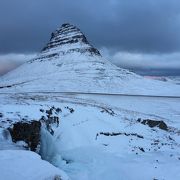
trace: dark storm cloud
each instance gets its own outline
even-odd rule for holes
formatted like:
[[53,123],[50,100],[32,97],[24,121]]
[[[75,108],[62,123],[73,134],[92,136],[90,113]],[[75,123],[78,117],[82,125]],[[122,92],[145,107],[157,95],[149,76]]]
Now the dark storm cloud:
[[180,52],[173,53],[155,54],[141,53],[131,52],[121,52],[123,51],[117,52],[112,52],[105,48],[104,47],[101,51],[104,57],[105,57],[118,66],[127,69],[129,69],[139,74],[144,75],[156,75],[161,76],[159,75],[169,76],[173,76],[175,75],[180,76]]
[[78,25],[95,46],[101,47],[103,46],[120,51],[132,51],[158,53],[180,51],[180,38],[179,34],[180,24],[180,0],[138,0],[134,1],[130,0],[111,0],[107,1],[101,0],[96,1],[94,0],[78,0],[74,1],[70,0],[33,0],[29,1],[25,0],[0,0],[0,53],[18,52],[32,52],[40,50],[48,40],[51,32],[64,22],[69,22]]
[[104,55],[104,49],[109,60],[122,67],[134,70],[143,74],[156,74],[160,73],[169,74],[173,73],[179,75],[180,69],[180,1],[176,0],[109,0],[107,1],[101,0],[96,1],[94,0],[16,0],[0,0],[0,75],[19,65],[27,59],[31,58],[35,53],[40,51],[50,38],[50,33],[65,22],[69,22],[78,26],[85,34],[91,43],[96,47],[100,48]]

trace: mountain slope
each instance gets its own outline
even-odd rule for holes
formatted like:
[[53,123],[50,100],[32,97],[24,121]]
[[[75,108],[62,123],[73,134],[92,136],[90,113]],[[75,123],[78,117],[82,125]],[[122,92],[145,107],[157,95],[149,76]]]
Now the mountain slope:
[[64,24],[52,34],[49,42],[35,58],[29,61],[13,71],[7,74],[0,79],[0,83],[1,91],[21,91],[47,91],[70,92],[93,92],[116,93],[141,94],[178,95],[180,94],[180,86],[173,85],[168,83],[144,79],[144,78],[129,71],[118,67],[114,65],[102,57],[99,51],[90,44],[82,32],[75,26],[68,24]]

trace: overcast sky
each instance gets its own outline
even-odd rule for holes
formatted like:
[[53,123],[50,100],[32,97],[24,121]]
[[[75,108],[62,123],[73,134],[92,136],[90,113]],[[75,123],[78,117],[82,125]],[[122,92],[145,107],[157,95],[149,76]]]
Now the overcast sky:
[[122,67],[137,71],[142,74],[167,75],[180,75],[180,0],[132,0],[75,0],[77,1],[69,0],[0,0],[0,74],[2,74],[32,57],[43,48],[49,39],[52,32],[63,23],[68,22],[78,26],[85,34],[90,42],[101,51],[104,56],[116,64]]

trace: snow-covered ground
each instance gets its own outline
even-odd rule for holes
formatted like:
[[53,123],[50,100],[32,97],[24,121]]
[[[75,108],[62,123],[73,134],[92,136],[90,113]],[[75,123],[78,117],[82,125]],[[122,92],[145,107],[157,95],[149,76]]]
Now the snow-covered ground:
[[175,84],[180,85],[180,76],[167,76],[169,77],[165,77],[167,81]]
[[[86,38],[80,30],[74,26],[69,24],[64,24],[52,34],[50,41],[34,59],[29,61],[13,71],[0,78],[0,168],[3,172],[0,173],[0,179],[6,180],[19,179],[57,179],[56,174],[61,176],[63,180],[68,177],[73,180],[98,180],[102,179],[123,180],[180,180],[180,98],[137,97],[129,96],[111,95],[112,93],[125,94],[180,96],[180,86],[172,83],[147,79],[129,71],[118,67],[114,65],[100,55],[99,51],[89,44]],[[39,156],[34,153],[25,150],[24,142],[13,143],[6,128],[13,126],[14,122],[47,119],[50,111],[54,117],[60,119],[59,124],[53,124],[51,128],[51,133],[44,128],[41,129],[41,139],[40,152],[41,158],[49,162],[42,161]],[[107,95],[87,94],[90,92],[106,93]],[[67,92],[65,93],[54,93],[56,92]],[[78,94],[71,92],[80,92]]]
[[[1,128],[10,126],[15,121],[19,121],[24,118],[26,122],[33,119],[39,120],[42,116],[46,116],[46,111],[54,107],[53,113],[60,118],[60,125],[53,127],[54,133],[53,137],[49,132],[42,132],[43,139],[41,156],[57,167],[62,170],[72,179],[94,180],[99,179],[123,179],[134,180],[139,179],[150,180],[154,179],[163,180],[180,179],[180,174],[179,170],[180,164],[180,109],[180,103],[179,99],[161,98],[143,98],[128,97],[87,95],[39,94],[23,94],[0,95],[1,102],[0,109],[2,116],[0,119],[0,124]],[[139,122],[138,118],[144,119],[163,120],[168,126],[169,130],[163,130],[158,127],[152,128]],[[61,111],[55,111],[58,107]]]
[[69,179],[67,175],[62,171],[58,168],[55,167],[46,161],[41,160],[41,157],[37,154],[33,152],[29,151],[21,150],[0,150],[0,168],[1,172],[0,179],[5,180],[56,180],[61,180],[59,179],[67,180]]

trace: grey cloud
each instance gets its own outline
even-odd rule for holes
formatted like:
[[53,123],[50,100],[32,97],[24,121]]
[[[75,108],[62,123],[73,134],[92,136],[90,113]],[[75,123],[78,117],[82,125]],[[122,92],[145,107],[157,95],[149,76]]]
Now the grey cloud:
[[[138,72],[150,72],[154,73],[159,72],[165,73],[174,72],[179,75],[179,71],[180,35],[179,31],[180,27],[180,0],[138,0],[134,1],[130,0],[111,0],[107,1],[101,0],[96,1],[94,0],[78,0],[74,1],[70,0],[33,0],[29,1],[21,0],[0,0],[0,54],[7,54],[6,58],[0,60],[1,71],[6,72],[4,69],[17,66],[23,62],[16,61],[19,54],[39,52],[47,42],[49,40],[51,32],[65,22],[69,22],[78,26],[85,34],[91,43],[99,48],[106,47],[108,52],[103,51],[113,62],[122,67],[132,69]],[[14,53],[13,57],[9,58],[10,53]]]
[[180,53],[162,54],[148,54],[123,52],[116,52],[116,53],[110,56],[111,60],[116,64],[122,67],[135,68],[143,68],[164,69],[168,69],[179,68],[180,70]]
[[122,68],[130,69],[131,70],[139,74],[146,75],[172,75],[172,76],[176,75],[180,76],[180,52],[178,53],[158,54],[135,53],[129,52],[121,52],[123,51],[116,52],[110,51],[106,48],[102,48],[101,51],[104,57],[105,57],[113,63]]
[[4,55],[0,55],[0,75],[2,75],[16,68],[26,61],[31,59],[36,55],[34,54],[6,54]]
[[162,53],[180,51],[180,38],[179,34],[180,22],[180,1],[176,0],[138,0],[134,1],[128,0],[125,1],[113,0],[106,1],[102,0],[97,1],[93,0],[78,0],[74,1],[66,0],[39,0],[37,1],[33,0],[29,1],[19,0],[0,0],[0,25],[1,29],[0,38],[0,53],[19,52],[32,52],[40,50],[48,40],[50,33],[61,24],[64,22],[69,22],[75,24],[80,27],[94,45],[100,47],[104,46],[110,48],[127,51],[149,52],[157,52]]

